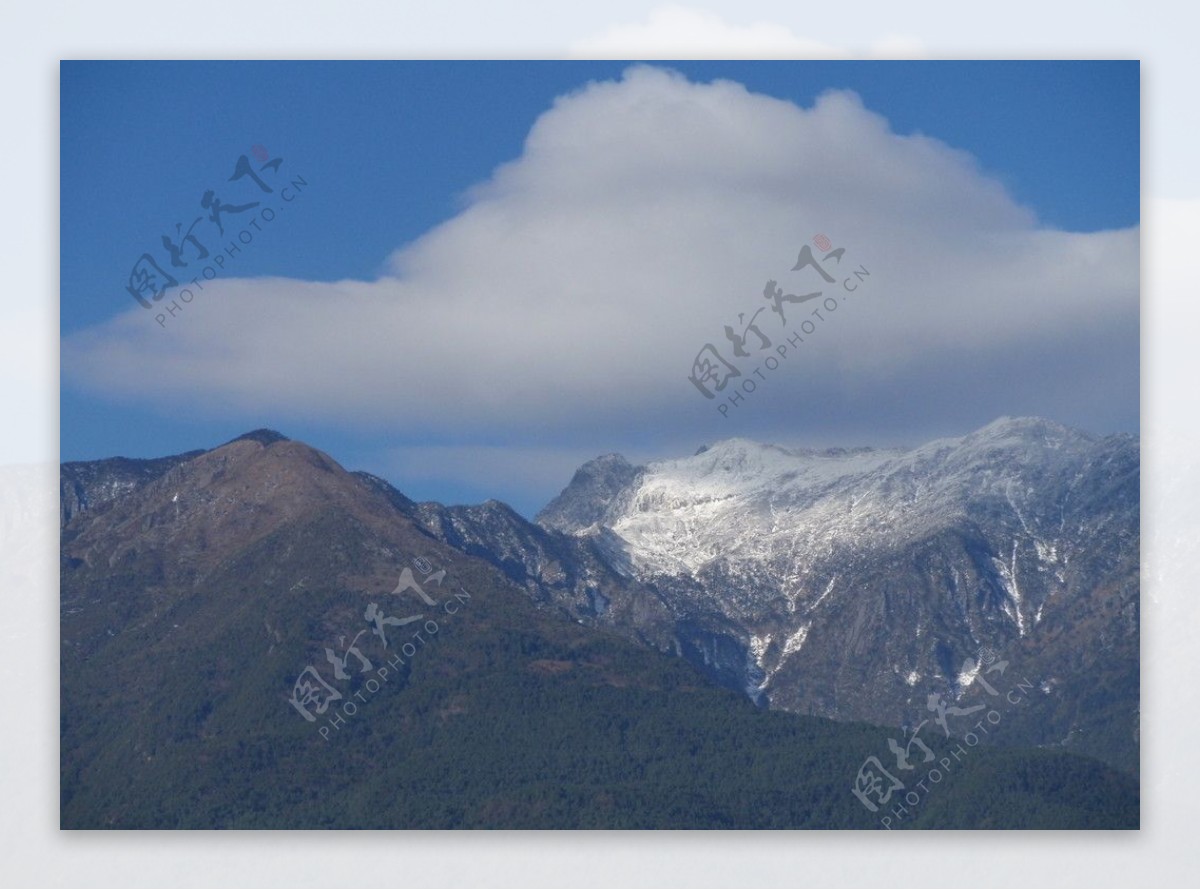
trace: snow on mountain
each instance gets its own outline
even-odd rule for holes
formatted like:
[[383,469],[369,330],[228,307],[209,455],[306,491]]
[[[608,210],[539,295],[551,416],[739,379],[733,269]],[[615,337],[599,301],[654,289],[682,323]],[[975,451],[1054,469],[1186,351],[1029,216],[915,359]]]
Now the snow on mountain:
[[[743,574],[764,566],[785,566],[784,585],[804,587],[804,579],[833,556],[848,557],[859,542],[898,547],[968,519],[975,511],[1006,507],[1042,563],[1053,566],[1060,561],[1051,528],[1030,526],[1038,509],[1036,478],[1062,473],[1080,451],[1094,444],[1097,438],[1044,420],[1003,418],[966,437],[938,440],[914,449],[872,449],[793,450],[740,438],[722,441],[692,457],[652,462],[636,471],[616,455],[599,459],[606,468],[620,460],[628,489],[607,492],[602,510],[573,509],[619,535],[640,574],[698,575],[718,561]],[[1023,624],[1018,577],[1011,556],[996,565],[1010,595],[1013,622]],[[545,512],[538,519],[544,525],[579,533],[581,526],[565,527]]]
[[[1138,444],[1133,436],[1095,436],[1044,419],[1005,417],[963,437],[941,439],[913,448],[793,449],[736,438],[716,443],[692,456],[634,466],[614,454],[589,463],[537,519],[541,526],[584,538],[604,533],[609,553],[619,550],[638,581],[665,601],[677,620],[677,650],[698,652],[705,668],[759,700],[778,706],[839,717],[899,721],[923,703],[928,684],[950,696],[961,696],[963,664],[985,647],[999,651],[1025,646],[1047,665],[1082,657],[1061,650],[1070,645],[1106,651],[1114,673],[1106,683],[1126,689],[1137,670]],[[1124,723],[1134,719],[1132,702],[1113,703]]]

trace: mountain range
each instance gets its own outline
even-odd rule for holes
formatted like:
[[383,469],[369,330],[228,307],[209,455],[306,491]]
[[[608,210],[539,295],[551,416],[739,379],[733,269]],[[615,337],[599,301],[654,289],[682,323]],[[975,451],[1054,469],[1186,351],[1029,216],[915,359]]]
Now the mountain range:
[[[323,452],[264,429],[215,448],[147,461],[119,458],[62,465],[62,822],[64,827],[878,827],[880,817],[849,793],[865,761],[919,731],[932,694],[949,710],[979,701],[991,685],[1023,683],[1028,693],[949,781],[895,827],[1132,827],[1137,825],[1137,442],[1127,437],[1094,437],[1043,421],[1005,419],[966,437],[912,449],[801,451],[729,439],[688,458],[636,466],[613,454],[588,463],[532,523],[497,501],[466,507],[414,502],[376,475],[348,472]],[[939,761],[964,735],[926,727],[920,737]]]

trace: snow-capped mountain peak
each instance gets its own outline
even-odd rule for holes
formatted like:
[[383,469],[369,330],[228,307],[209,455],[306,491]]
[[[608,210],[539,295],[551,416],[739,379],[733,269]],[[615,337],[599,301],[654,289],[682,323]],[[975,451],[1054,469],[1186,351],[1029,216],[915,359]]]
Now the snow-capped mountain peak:
[[1018,642],[1043,647],[1048,635],[1095,647],[1094,632],[1136,664],[1139,453],[1135,436],[1093,436],[1041,418],[1003,417],[973,432],[908,448],[793,449],[740,438],[725,439],[684,458],[652,461],[638,468],[612,456],[588,463],[537,520],[545,528],[588,537],[605,534],[605,552],[664,601],[678,622],[679,647],[754,696],[784,707],[888,721],[921,695],[914,677],[960,696],[963,662],[985,646],[997,651]]

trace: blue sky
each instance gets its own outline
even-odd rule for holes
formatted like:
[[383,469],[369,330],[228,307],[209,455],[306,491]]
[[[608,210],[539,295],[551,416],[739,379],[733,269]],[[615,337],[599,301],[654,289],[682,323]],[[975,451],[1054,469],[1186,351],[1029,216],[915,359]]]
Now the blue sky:
[[[532,125],[560,98],[594,81],[621,82],[629,62],[430,63],[64,62],[61,68],[61,325],[64,338],[88,336],[138,307],[125,289],[131,266],[143,251],[156,251],[161,235],[201,214],[199,196],[213,188],[227,204],[259,197],[228,181],[236,159],[258,144],[283,161],[278,173],[307,181],[303,194],[238,256],[234,278],[278,277],[301,282],[371,282],[397,273],[395,254],[479,202],[475,189],[502,165],[522,158]],[[1043,413],[1102,432],[1137,431],[1137,329],[1125,300],[1122,325],[1089,315],[1079,319],[1069,344],[1042,337],[1040,327],[1012,334],[1025,366],[1043,366],[1046,387],[1022,385],[1019,392],[1054,389],[1056,396],[953,392],[954,410],[844,411],[837,387],[822,389],[817,415],[791,424],[787,410],[754,407],[735,429],[689,413],[654,433],[636,411],[622,412],[619,399],[596,409],[598,429],[562,428],[536,419],[513,429],[445,420],[456,400],[443,398],[440,421],[407,422],[403,414],[358,422],[323,410],[304,411],[292,397],[263,388],[221,411],[222,385],[206,389],[164,384],[162,355],[124,356],[136,367],[117,385],[94,384],[96,375],[64,370],[61,409],[61,459],[160,455],[218,444],[254,427],[270,426],[324,449],[350,468],[378,471],[414,497],[460,502],[499,496],[529,515],[567,481],[575,457],[619,449],[644,458],[730,434],[817,444],[910,441],[982,426],[995,413]],[[850,90],[899,137],[919,133],[972,156],[980,174],[1031,215],[1033,231],[1083,234],[1126,230],[1139,224],[1139,74],[1137,62],[670,62],[690,85],[729,79],[756,93],[809,109],[828,90]],[[436,462],[441,447],[470,464],[469,448],[525,450],[525,463],[539,463],[535,446],[556,448],[553,469],[506,479],[500,462],[494,484],[474,473],[412,473],[417,456]],[[1082,395],[1091,364],[1102,364],[1119,351],[1124,381],[1101,408]],[[944,379],[946,367],[907,358],[909,376],[880,381],[873,398],[895,402],[894,380]],[[422,332],[422,319],[414,315],[412,329],[395,330],[396,351]],[[207,348],[206,367],[223,353],[211,339],[203,346],[179,340],[179,351]],[[181,328],[207,310],[199,301],[171,323]],[[459,263],[489,265],[487,242]],[[259,336],[285,335],[281,315],[279,327],[263,321]],[[409,369],[401,394],[426,385]],[[541,400],[535,384],[519,391],[525,401]],[[355,330],[347,330],[345,349],[354,350]],[[1070,391],[1062,380],[1078,380],[1079,392]],[[154,394],[142,396],[137,375]],[[408,448],[402,461],[391,449]]]

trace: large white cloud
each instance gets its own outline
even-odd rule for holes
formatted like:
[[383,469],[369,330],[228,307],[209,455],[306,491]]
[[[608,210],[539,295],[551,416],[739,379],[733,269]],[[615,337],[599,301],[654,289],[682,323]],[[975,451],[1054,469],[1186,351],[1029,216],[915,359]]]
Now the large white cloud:
[[[662,69],[634,67],[618,82],[593,83],[557,100],[533,125],[521,156],[474,189],[461,213],[395,253],[379,281],[320,283],[281,279],[217,280],[163,331],[139,308],[63,341],[63,368],[72,384],[109,396],[255,419],[263,411],[372,429],[411,441],[593,441],[603,451],[621,431],[678,429],[683,437],[762,434],[771,424],[837,422],[855,428],[911,415],[927,425],[1006,413],[1042,413],[1101,427],[1137,394],[1138,230],[1074,234],[1044,228],[968,155],[929,137],[897,134],[851,92],[828,92],[807,110],[723,80],[703,85]],[[868,267],[871,279],[743,406],[736,429],[686,381],[693,359],[707,341],[729,352],[722,329],[767,304],[761,293],[768,278],[797,294],[819,287],[814,271],[790,272],[800,248],[819,232],[846,249],[841,268]],[[796,306],[785,329],[769,310],[757,319],[776,344],[810,311]]]

